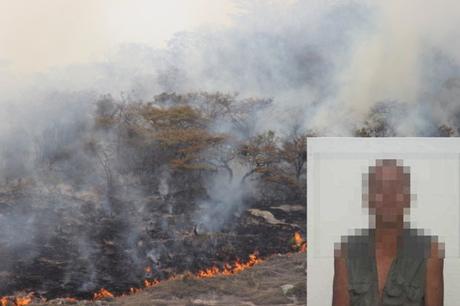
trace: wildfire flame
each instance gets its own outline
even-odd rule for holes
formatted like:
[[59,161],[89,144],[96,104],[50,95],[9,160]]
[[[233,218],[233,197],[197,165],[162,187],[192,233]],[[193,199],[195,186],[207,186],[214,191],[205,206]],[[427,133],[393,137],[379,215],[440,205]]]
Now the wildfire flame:
[[144,282],[144,287],[149,288],[147,287],[152,287],[157,285],[161,282],[158,280],[149,280],[145,279]]
[[300,232],[295,232],[293,239],[293,246],[292,244],[293,249],[297,250],[300,252],[305,252],[307,247],[306,242],[303,238]]
[[24,306],[30,304],[32,301],[32,296],[30,295],[23,297],[17,297],[15,298],[15,302],[16,306]]
[[[208,278],[220,275],[231,275],[236,274],[263,261],[263,260],[259,258],[256,252],[251,254],[250,253],[248,260],[243,262],[238,258],[233,264],[226,263],[221,267],[216,266],[198,271],[193,276],[200,278]],[[8,306],[14,303],[14,306],[24,306],[28,305],[32,302],[34,293],[31,293],[26,296],[16,297],[12,300],[8,297],[0,297],[0,306]],[[113,293],[103,287],[99,291],[93,294],[93,300],[98,300],[116,297]],[[293,238],[296,246],[298,246],[303,252],[306,248],[306,244],[300,233],[296,233]],[[145,278],[144,283],[145,288],[153,287],[159,284],[161,281],[157,279],[151,280]],[[138,288],[130,288],[128,294],[135,294],[143,289]],[[152,269],[149,265],[145,269],[145,273],[151,273]],[[65,300],[69,302],[74,302],[79,300],[69,297]],[[179,278],[178,276],[172,275],[167,280],[171,280]]]
[[[232,264],[226,263],[222,268],[215,266],[205,269],[199,271],[194,274],[195,277],[202,278],[208,278],[213,277],[219,275],[232,275],[238,273],[259,263],[262,262],[262,259],[258,258],[256,253],[251,253],[247,262],[242,262],[238,259]],[[156,279],[152,280],[144,279],[144,287],[148,288],[158,285],[161,281]],[[172,280],[177,278],[177,276],[173,275],[166,280]],[[151,272],[150,265],[144,270],[147,272]],[[131,291],[137,292],[135,289],[131,288],[130,292]]]
[[111,292],[104,288],[101,288],[98,292],[94,293],[93,298],[94,300],[98,300],[108,298],[113,298],[114,296]]
[[[239,259],[231,265],[227,263],[221,268],[214,266],[210,268],[198,271],[194,276],[201,278],[206,278],[213,277],[217,275],[230,275],[238,273],[263,261],[254,253],[249,256],[249,260],[246,262],[241,262]],[[113,298],[114,294],[102,287],[99,291],[93,294],[93,300],[99,300],[107,298]],[[14,304],[16,306],[26,306],[32,302],[33,293],[23,297],[15,297]],[[158,285],[161,281],[156,279],[152,280],[144,279],[144,287],[149,288]],[[0,297],[0,306],[8,306],[10,301],[8,297]],[[129,294],[134,294],[142,290],[138,288],[130,288]],[[145,268],[145,273],[151,273],[153,269],[149,266]],[[177,278],[177,276],[173,275],[166,280],[172,280]],[[77,299],[71,298],[66,298],[67,301],[77,301]]]
[[10,305],[19,306],[24,306],[28,305],[32,302],[34,293],[32,292],[24,296],[18,296],[13,298],[12,296],[10,300],[10,298],[6,296],[0,298],[0,306],[6,306]]
[[249,260],[246,262],[242,262],[238,259],[233,265],[225,264],[223,268],[220,268],[216,266],[206,269],[200,271],[196,273],[196,277],[205,278],[213,277],[217,275],[230,275],[238,273],[259,263],[263,261],[254,253],[249,255]]

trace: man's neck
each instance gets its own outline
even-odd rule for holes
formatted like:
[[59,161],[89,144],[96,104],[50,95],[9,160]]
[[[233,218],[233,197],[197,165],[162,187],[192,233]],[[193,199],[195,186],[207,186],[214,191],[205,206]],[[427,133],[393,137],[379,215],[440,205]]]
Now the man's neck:
[[392,256],[396,256],[397,252],[399,239],[402,234],[404,227],[403,219],[398,221],[399,222],[390,223],[377,219],[375,231],[376,253],[380,255],[394,257]]

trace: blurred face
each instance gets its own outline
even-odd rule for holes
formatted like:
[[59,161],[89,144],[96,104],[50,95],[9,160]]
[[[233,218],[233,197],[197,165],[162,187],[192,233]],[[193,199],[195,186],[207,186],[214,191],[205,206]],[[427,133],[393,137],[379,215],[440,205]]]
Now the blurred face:
[[375,213],[377,217],[381,219],[385,223],[394,223],[404,216],[404,208],[409,208],[410,204],[410,183],[409,174],[404,174],[403,168],[396,165],[381,165],[374,168],[375,172],[369,174],[369,206]]

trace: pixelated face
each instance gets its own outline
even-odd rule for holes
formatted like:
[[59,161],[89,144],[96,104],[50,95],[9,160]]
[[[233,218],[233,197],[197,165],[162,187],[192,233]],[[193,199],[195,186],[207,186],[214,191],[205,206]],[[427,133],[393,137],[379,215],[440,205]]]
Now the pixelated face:
[[374,211],[376,215],[381,216],[383,221],[388,222],[394,222],[401,216],[404,214],[404,209],[410,207],[410,178],[408,173],[405,173],[404,168],[393,163],[386,163],[375,166],[369,174],[369,207]]

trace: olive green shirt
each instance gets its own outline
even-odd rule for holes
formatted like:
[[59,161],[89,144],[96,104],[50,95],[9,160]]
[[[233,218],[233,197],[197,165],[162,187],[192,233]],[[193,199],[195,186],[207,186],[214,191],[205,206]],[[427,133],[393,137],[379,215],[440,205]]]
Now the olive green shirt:
[[398,244],[398,249],[396,258],[392,262],[383,291],[381,299],[380,300],[378,289],[378,279],[376,262],[375,257],[375,229],[365,230],[362,235],[348,237],[346,246],[347,256],[348,279],[350,302],[350,306],[393,306],[397,305],[404,306],[424,306],[426,269],[426,261],[430,254],[431,244],[431,236],[420,236],[415,229],[404,229]]

